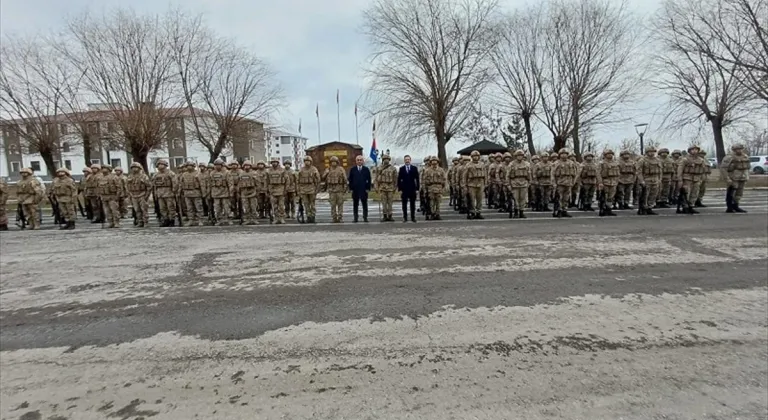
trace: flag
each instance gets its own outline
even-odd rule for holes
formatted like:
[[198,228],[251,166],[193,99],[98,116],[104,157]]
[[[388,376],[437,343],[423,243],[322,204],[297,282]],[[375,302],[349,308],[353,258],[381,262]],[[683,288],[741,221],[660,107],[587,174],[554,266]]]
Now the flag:
[[301,119],[299,119],[298,130],[299,134],[302,134],[302,126]]
[[358,110],[357,103],[355,103],[354,111],[354,115],[357,116],[358,114]]
[[378,152],[375,132],[376,128],[375,120],[373,121],[372,136],[373,137],[371,149],[369,154],[369,158],[375,163],[377,163],[378,157]]
[[337,89],[337,93],[336,98],[337,106],[339,103],[339,89]]
[[319,102],[316,106],[316,115],[319,120]]

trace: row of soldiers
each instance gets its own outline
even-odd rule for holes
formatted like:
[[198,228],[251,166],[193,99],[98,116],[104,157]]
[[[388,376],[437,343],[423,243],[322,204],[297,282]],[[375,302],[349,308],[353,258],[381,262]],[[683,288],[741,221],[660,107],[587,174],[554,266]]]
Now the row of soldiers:
[[[537,211],[550,211],[549,204],[554,206],[553,217],[570,217],[567,208],[577,207],[586,211],[594,211],[593,202],[597,198],[599,214],[603,216],[615,216],[614,209],[632,209],[629,198],[634,196],[634,204],[639,205],[638,215],[655,215],[654,208],[667,208],[677,203],[679,213],[696,214],[695,207],[704,207],[702,201],[711,169],[703,151],[697,146],[690,146],[685,157],[678,149],[671,153],[665,148],[658,150],[650,146],[641,157],[635,158],[627,151],[622,151],[617,161],[612,150],[606,149],[598,162],[592,152],[584,153],[582,163],[577,162],[575,155],[566,149],[550,154],[534,155],[529,160],[521,149],[513,153],[495,154],[489,162],[480,162],[480,152],[474,151],[469,155],[453,158],[453,165],[448,172],[451,194],[450,204],[470,218],[481,218],[482,198],[488,196],[489,206],[503,212],[509,211],[512,218],[525,218],[525,207]],[[738,205],[749,176],[750,163],[742,145],[736,144],[720,166],[729,186],[726,195],[727,213],[745,213]]]

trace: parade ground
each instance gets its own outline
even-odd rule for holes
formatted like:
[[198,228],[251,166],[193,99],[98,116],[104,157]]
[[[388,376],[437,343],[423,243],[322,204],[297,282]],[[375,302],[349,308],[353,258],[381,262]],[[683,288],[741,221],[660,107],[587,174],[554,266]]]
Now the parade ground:
[[394,223],[379,223],[378,203],[371,203],[370,223],[352,223],[351,203],[346,203],[344,224],[331,224],[327,204],[319,205],[317,225],[276,225],[176,228],[134,228],[127,218],[120,229],[101,229],[99,224],[79,223],[77,231],[56,231],[46,210],[43,231],[3,231],[0,238],[0,420],[185,419],[613,419],[640,420],[765,419],[768,414],[768,190],[748,190],[740,204],[749,214],[726,214],[721,191],[709,191],[699,215],[678,215],[670,208],[655,216],[637,216],[634,211],[620,211],[616,218],[573,210],[573,219],[553,219],[550,213],[527,213],[529,220],[511,220],[493,210],[485,210],[486,220],[469,221],[443,205],[443,222],[403,223],[397,202]]

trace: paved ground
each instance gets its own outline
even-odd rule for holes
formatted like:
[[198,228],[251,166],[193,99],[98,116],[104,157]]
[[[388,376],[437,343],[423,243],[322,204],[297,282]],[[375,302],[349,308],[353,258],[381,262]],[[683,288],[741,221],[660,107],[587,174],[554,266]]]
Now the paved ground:
[[768,414],[768,219],[764,192],[751,192],[747,215],[728,215],[711,206],[700,216],[598,218],[584,215],[568,220],[551,219],[463,221],[456,217],[443,223],[382,223],[306,226],[152,229],[4,232],[0,237],[0,419],[18,420],[142,419],[591,419],[764,419]]

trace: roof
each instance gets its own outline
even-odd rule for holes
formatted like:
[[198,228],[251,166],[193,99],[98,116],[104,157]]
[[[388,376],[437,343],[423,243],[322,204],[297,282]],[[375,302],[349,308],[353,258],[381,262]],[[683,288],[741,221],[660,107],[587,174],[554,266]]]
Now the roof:
[[355,149],[363,150],[363,147],[359,145],[341,142],[339,141],[334,141],[326,143],[319,145],[313,146],[305,149],[306,153],[314,150],[318,148],[325,148],[332,145],[339,145],[345,147],[349,147]]
[[502,153],[510,151],[506,147],[496,143],[486,140],[481,141],[463,149],[459,150],[457,153],[461,155],[467,155],[476,149],[482,155],[487,155],[493,153]]
[[[43,119],[50,123],[70,123],[73,121],[90,122],[115,121],[113,114],[114,110],[107,110],[91,110],[68,113],[64,113],[48,115],[42,115],[37,118],[0,119],[0,125],[13,124],[23,124],[32,121]],[[173,116],[174,118],[189,117],[193,116],[193,111],[186,106],[181,108],[163,108],[162,111]],[[197,108],[193,108],[195,114],[203,116],[211,112]],[[263,122],[256,120],[251,121],[261,124],[265,124]]]

